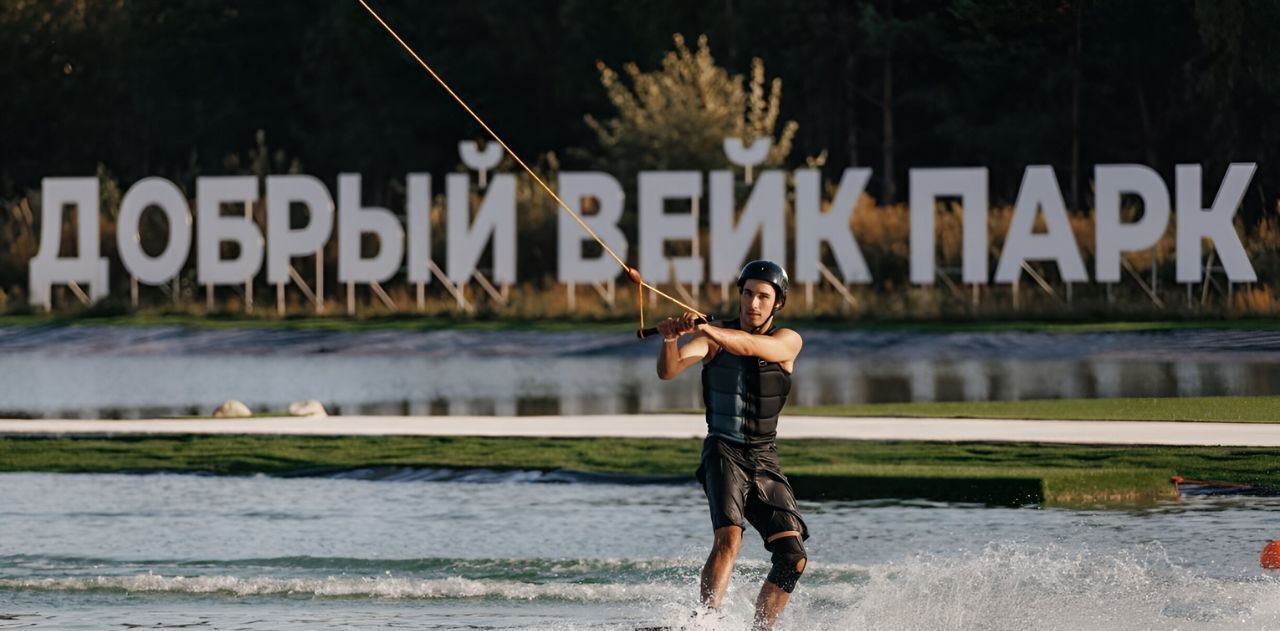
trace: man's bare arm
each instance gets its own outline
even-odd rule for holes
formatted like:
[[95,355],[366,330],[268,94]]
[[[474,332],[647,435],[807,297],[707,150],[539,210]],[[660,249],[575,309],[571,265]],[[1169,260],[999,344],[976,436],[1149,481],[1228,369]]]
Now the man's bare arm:
[[[685,313],[678,317],[667,318],[656,326],[664,339],[658,356],[657,371],[659,377],[664,380],[673,378],[691,366],[695,365],[707,356],[711,349],[711,345],[705,335],[697,332],[697,314]],[[679,337],[691,333],[695,334],[683,347],[679,346]]]
[[700,325],[697,329],[713,342],[734,355],[756,357],[772,363],[785,363],[795,360],[801,350],[803,342],[799,334],[789,329],[780,329],[773,335],[760,335],[738,330],[722,328],[709,325]]
[[711,348],[705,336],[697,335],[682,346],[678,345],[678,339],[668,340],[664,339],[658,360],[657,372],[659,377],[664,380],[672,379],[690,367],[696,365],[704,359]]

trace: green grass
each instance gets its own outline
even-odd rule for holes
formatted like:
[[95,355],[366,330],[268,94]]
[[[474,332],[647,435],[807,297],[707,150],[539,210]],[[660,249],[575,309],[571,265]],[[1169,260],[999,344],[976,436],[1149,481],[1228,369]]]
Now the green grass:
[[801,406],[789,407],[787,413],[795,415],[870,417],[990,418],[996,419],[1081,420],[1194,421],[1280,423],[1280,396],[1258,396],[1254,397],[1201,397],[1038,400],[1026,401],[945,402]]
[[[1127,506],[1173,499],[1172,476],[1280,489],[1280,449],[1188,447],[1105,447],[1070,445],[957,443],[892,441],[791,440],[779,444],[783,465],[802,499],[908,497],[1001,504],[1041,503],[1050,506],[1111,505]],[[83,472],[122,472],[174,471],[225,474],[307,475],[359,467],[390,466],[548,470],[567,469],[592,472],[658,475],[689,475],[696,468],[701,442],[695,439],[588,439],[445,437],[179,436],[173,437],[54,438],[0,437],[0,471]]]
[[[110,326],[180,326],[219,329],[260,328],[348,331],[381,330],[427,330],[440,329],[490,331],[509,330],[554,332],[587,330],[605,332],[631,333],[639,320],[629,318],[583,319],[550,319],[505,318],[491,314],[469,315],[430,315],[400,314],[350,318],[343,315],[277,317],[267,311],[257,315],[233,313],[201,315],[183,313],[145,312],[125,314],[89,313],[0,315],[0,326],[29,325],[60,326],[83,325]],[[1259,318],[1207,320],[1096,321],[948,320],[848,320],[825,317],[817,318],[795,317],[784,319],[783,325],[809,329],[912,331],[940,333],[949,332],[1036,332],[1056,333],[1151,332],[1205,329],[1280,331],[1280,320]],[[663,314],[649,313],[647,318],[652,320]]]

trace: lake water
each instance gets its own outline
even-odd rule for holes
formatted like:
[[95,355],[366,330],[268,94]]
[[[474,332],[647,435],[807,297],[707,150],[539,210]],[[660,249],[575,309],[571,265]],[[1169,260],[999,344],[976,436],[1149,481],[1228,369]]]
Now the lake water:
[[[198,330],[175,327],[0,327],[0,417],[126,418],[207,414],[225,399],[240,399],[256,410],[283,410],[293,400],[319,399],[334,414],[493,414],[500,415],[630,413],[700,406],[700,388],[696,373],[665,383],[655,377],[656,341],[638,342],[626,333],[558,333],[450,331],[385,331],[354,333],[271,330]],[[1152,333],[947,333],[805,330],[806,345],[796,366],[793,404],[1161,396],[1280,395],[1280,332],[1186,331]]]
[[[711,539],[705,501],[696,485],[540,484],[536,475],[477,476],[484,483],[305,478],[32,474],[0,475],[0,628],[73,629],[168,628],[221,629],[632,629],[639,625],[683,623],[696,602],[697,574]],[[780,622],[778,630],[1273,629],[1280,627],[1280,579],[1257,568],[1259,550],[1276,533],[1280,502],[1264,498],[1188,497],[1184,503],[1124,511],[1006,508],[899,501],[801,503],[814,536],[808,543],[810,567]],[[708,630],[746,629],[756,589],[767,570],[767,554],[749,532],[721,620],[689,627]]]

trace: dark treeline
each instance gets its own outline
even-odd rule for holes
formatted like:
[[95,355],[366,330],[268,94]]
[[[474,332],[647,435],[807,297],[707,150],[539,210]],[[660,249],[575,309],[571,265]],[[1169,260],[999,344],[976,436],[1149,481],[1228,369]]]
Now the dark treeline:
[[[873,0],[856,2],[776,0],[610,0],[430,2],[379,0],[375,6],[519,151],[529,156],[555,150],[565,168],[579,167],[598,142],[583,116],[613,116],[595,62],[653,70],[676,34],[707,35],[718,64],[745,75],[754,56],[783,81],[782,118],[800,123],[792,161],[827,150],[829,174],[854,164],[876,169],[870,193],[882,203],[905,200],[907,167],[981,164],[991,168],[992,203],[1010,202],[1027,164],[1053,164],[1069,206],[1087,208],[1092,164],[1127,162],[1148,163],[1170,179],[1176,162],[1205,163],[1211,192],[1228,161],[1259,162],[1245,216],[1256,218],[1280,190],[1280,38],[1280,2],[1269,0]],[[359,171],[376,183],[419,169],[441,174],[457,166],[456,140],[479,138],[482,131],[405,55],[354,0],[4,0],[0,5],[0,147],[0,197],[11,198],[38,187],[41,176],[93,174],[101,163],[124,184],[156,174],[189,186],[195,175],[225,173],[227,156],[245,154],[261,128],[281,158],[329,181],[338,171]]]

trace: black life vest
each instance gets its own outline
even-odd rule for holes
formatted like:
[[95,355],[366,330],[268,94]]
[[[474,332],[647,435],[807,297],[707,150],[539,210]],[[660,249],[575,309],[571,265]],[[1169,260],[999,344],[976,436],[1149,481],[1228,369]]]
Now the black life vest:
[[[782,369],[780,364],[753,357],[744,357],[733,354],[721,347],[711,361],[703,365],[701,376],[708,429],[709,434],[737,444],[758,444],[771,442],[775,439],[778,419],[791,388],[791,375]],[[739,321],[726,322],[726,328],[740,329]],[[764,334],[771,335],[778,329],[775,325]]]

